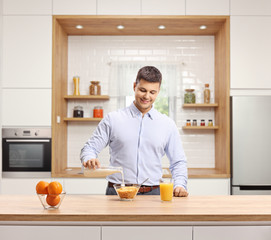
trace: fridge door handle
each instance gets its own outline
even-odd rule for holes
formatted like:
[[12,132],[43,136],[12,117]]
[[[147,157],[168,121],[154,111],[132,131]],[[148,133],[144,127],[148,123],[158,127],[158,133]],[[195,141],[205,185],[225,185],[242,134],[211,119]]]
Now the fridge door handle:
[[249,191],[254,190],[267,190],[265,191],[271,190],[271,185],[265,185],[257,186],[254,185],[250,186],[240,186],[240,190],[245,190]]

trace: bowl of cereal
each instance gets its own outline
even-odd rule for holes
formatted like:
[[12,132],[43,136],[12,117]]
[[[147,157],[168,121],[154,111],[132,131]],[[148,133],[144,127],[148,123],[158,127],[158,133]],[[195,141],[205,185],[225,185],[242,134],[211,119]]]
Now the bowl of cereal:
[[120,200],[127,201],[132,201],[135,197],[136,196],[138,191],[140,187],[140,185],[138,184],[125,184],[125,186],[124,186],[120,184],[114,184],[114,187],[120,199]]

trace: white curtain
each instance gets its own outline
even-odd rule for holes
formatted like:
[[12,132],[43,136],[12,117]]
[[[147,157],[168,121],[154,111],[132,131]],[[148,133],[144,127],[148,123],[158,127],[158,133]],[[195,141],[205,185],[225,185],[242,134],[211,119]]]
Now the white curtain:
[[154,66],[159,69],[162,74],[162,82],[160,95],[170,97],[176,97],[180,96],[181,92],[180,85],[181,87],[181,63],[177,62],[168,62],[164,63],[158,62],[147,62],[149,63],[143,62],[110,62],[110,96],[116,97],[123,96],[129,96],[133,95],[133,83],[135,82],[138,70],[145,66]]

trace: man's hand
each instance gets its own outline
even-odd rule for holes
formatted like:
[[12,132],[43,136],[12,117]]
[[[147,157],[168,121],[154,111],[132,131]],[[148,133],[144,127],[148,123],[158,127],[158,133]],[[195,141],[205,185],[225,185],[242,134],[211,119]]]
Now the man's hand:
[[176,197],[187,197],[188,196],[188,192],[182,187],[176,187],[173,192],[173,195]]
[[87,168],[94,169],[102,167],[100,165],[100,163],[98,159],[91,159],[86,162],[83,162],[83,166]]

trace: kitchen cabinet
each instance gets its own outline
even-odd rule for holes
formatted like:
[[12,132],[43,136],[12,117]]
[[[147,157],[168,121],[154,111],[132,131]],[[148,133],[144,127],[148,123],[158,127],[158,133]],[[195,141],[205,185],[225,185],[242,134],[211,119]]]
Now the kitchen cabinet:
[[190,196],[202,196],[219,195],[223,195],[225,196],[230,195],[230,180],[229,178],[209,179],[202,179],[204,178],[198,179],[193,179],[189,178],[187,184],[188,191]]
[[9,126],[51,126],[51,89],[2,89],[2,99],[3,103],[2,108],[2,124],[4,127]]
[[[3,23],[3,78],[2,87],[5,88],[51,88],[52,70],[52,16],[4,16]],[[50,99],[41,99],[38,101],[50,101]]]
[[[14,195],[35,195],[36,193],[36,184],[41,180],[49,182],[51,182],[51,179],[49,178],[41,178],[43,179],[37,178],[2,178],[1,181],[1,194]],[[37,199],[38,201],[38,196]]]
[[[231,89],[271,89],[271,83],[270,78],[271,72],[271,57],[270,59],[271,51],[271,30],[271,16],[231,16],[231,55]],[[262,30],[266,28],[266,32]]]
[[229,1],[231,0],[186,0],[186,15],[229,15],[229,9],[230,5]]
[[104,226],[106,227],[102,227],[102,240],[113,240],[111,239],[125,240],[129,239],[130,240],[139,240],[137,239],[146,240],[152,239],[159,240],[171,239],[186,240],[192,240],[192,227],[188,226],[188,227],[181,226],[183,227],[177,226],[117,226],[108,227]]
[[77,239],[80,235],[80,240],[101,240],[100,231],[100,227],[96,226],[16,226],[10,225],[12,226],[8,226],[2,225],[4,226],[0,226],[0,233],[1,239],[18,240],[18,239],[23,240],[35,240],[40,239],[38,240],[59,239],[72,240]]
[[269,0],[263,0],[259,1],[253,0],[231,0],[230,9],[230,13],[232,16],[237,15],[241,16],[242,15],[246,16],[251,15],[256,15],[258,16],[263,15],[261,16],[271,15],[271,1]]
[[142,0],[142,15],[185,15],[185,0],[170,0],[166,1],[162,0]]
[[101,0],[97,1],[97,15],[140,15],[141,13],[141,1],[139,0],[113,0],[115,1],[109,0]]
[[51,15],[52,13],[52,1],[46,0],[3,0],[3,14],[6,15]]
[[228,239],[235,240],[243,239],[250,240],[256,240],[254,239],[263,240],[269,240],[271,235],[271,226],[210,226],[206,226],[202,227],[198,226],[193,228],[193,240],[230,240]]
[[64,0],[53,0],[53,15],[96,15],[96,2],[99,2],[95,0],[68,0],[70,1]]

